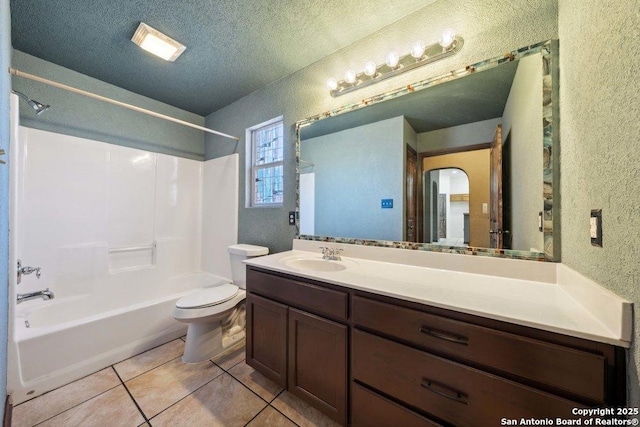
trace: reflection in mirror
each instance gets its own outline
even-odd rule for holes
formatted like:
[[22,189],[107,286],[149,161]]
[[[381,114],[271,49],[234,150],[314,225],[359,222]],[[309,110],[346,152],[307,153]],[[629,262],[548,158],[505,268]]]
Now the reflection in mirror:
[[[368,244],[402,242],[401,247],[464,253],[485,253],[537,259],[552,258],[551,211],[552,201],[551,162],[543,163],[542,148],[549,157],[551,153],[551,85],[548,63],[551,53],[540,44],[519,51],[504,58],[485,61],[462,71],[464,78],[445,76],[436,84],[363,101],[363,105],[354,104],[298,123],[299,193],[299,232],[302,237],[320,240],[330,238],[338,241],[363,240]],[[461,183],[458,191],[456,174],[466,177],[466,188]],[[540,227],[539,211],[544,211],[545,228]],[[486,67],[481,73],[476,67]]]
[[469,207],[470,193],[469,178],[463,170],[454,168],[430,170],[425,173],[425,182],[429,184],[425,186],[425,207],[424,212],[425,218],[424,241],[438,245],[451,246],[469,245],[471,233],[469,219]]

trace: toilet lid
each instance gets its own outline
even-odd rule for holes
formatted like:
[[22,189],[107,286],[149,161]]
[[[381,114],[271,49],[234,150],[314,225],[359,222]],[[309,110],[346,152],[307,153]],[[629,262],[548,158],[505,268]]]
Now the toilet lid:
[[227,301],[233,298],[237,294],[239,289],[238,286],[231,284],[225,284],[213,287],[200,289],[190,294],[179,299],[175,305],[179,308],[196,308],[216,305]]

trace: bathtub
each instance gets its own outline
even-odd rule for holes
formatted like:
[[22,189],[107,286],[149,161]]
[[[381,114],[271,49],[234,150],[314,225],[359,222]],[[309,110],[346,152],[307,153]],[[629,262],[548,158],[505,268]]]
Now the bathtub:
[[194,273],[168,279],[161,287],[166,294],[140,302],[126,304],[117,297],[111,298],[83,295],[57,298],[47,301],[29,301],[17,306],[15,319],[12,326],[13,337],[9,341],[8,364],[8,393],[12,395],[15,404],[49,391],[144,351],[186,334],[187,325],[173,319],[172,312],[177,300],[197,288],[211,286],[225,282],[223,278],[207,273]]

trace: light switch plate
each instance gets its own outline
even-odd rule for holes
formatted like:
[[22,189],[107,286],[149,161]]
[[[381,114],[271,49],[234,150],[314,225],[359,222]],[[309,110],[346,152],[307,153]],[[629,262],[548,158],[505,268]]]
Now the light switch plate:
[[590,219],[590,237],[592,245],[598,247],[602,247],[602,209],[596,210],[591,210]]

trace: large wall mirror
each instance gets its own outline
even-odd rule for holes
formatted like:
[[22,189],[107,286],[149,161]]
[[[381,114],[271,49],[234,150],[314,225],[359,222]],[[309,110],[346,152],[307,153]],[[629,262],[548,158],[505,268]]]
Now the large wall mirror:
[[297,122],[298,238],[458,253],[558,261],[558,236],[553,236],[554,213],[554,167],[553,149],[557,142],[557,92],[554,88],[552,60],[557,51],[551,41],[537,44],[387,93]]

